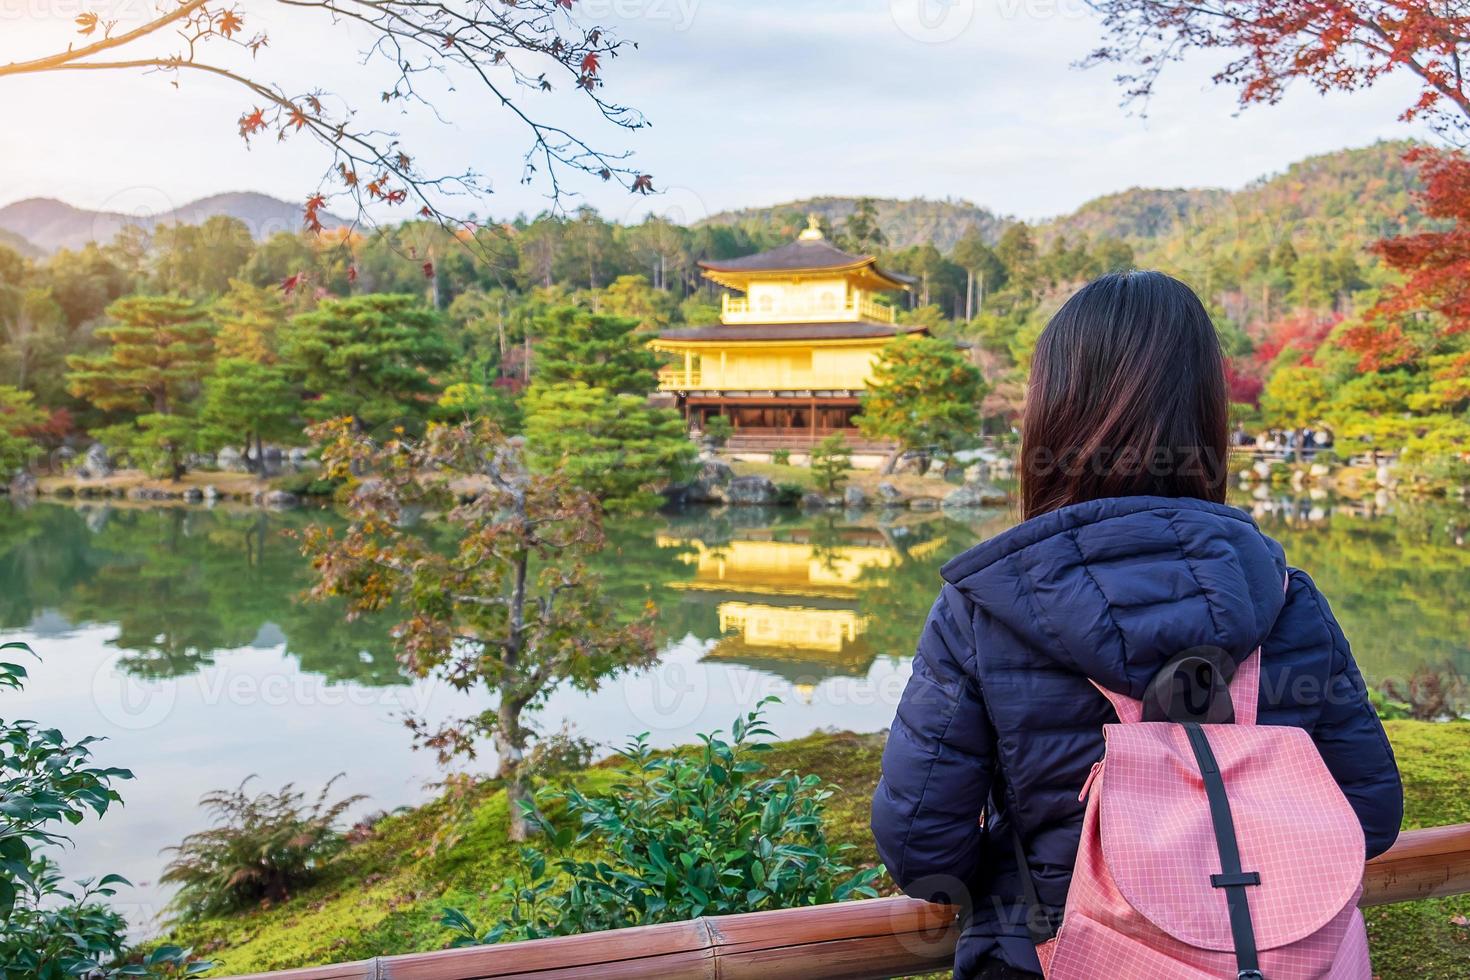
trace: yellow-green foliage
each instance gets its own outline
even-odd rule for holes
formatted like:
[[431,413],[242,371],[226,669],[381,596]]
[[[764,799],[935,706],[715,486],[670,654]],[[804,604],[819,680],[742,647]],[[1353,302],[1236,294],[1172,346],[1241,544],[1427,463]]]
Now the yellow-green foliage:
[[[497,788],[485,784],[456,806],[443,800],[380,821],[369,839],[348,849],[328,880],[279,907],[191,925],[174,934],[231,973],[285,968],[440,948],[446,935],[436,921],[443,905],[457,905],[479,921],[492,921],[504,903],[499,884],[513,872],[516,850],[504,840],[505,800]],[[1367,917],[1378,980],[1463,980],[1470,960],[1470,928],[1454,924],[1453,916],[1470,914],[1470,896],[1368,910]],[[1397,753],[1408,796],[1406,827],[1416,827],[1470,821],[1470,724],[1393,721],[1386,726]],[[858,865],[876,861],[868,830],[868,802],[878,774],[883,736],[820,733],[779,745],[767,758],[771,770],[790,768],[819,774],[841,789],[828,803],[826,817],[832,842],[858,844]],[[605,764],[579,777],[587,788],[605,787],[614,780]],[[434,853],[427,842],[456,822],[459,840]]]

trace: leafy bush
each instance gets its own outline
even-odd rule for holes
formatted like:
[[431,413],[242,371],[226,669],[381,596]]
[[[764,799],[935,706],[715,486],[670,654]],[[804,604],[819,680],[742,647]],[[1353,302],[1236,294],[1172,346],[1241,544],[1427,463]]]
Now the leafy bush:
[[[139,962],[129,962],[126,920],[104,902],[129,882],[117,874],[82,880],[71,888],[40,849],[66,844],[70,839],[50,828],[60,823],[77,824],[89,810],[101,818],[120,797],[111,784],[132,777],[127,770],[91,766],[92,737],[70,744],[57,729],[42,729],[33,721],[0,722],[0,978],[7,980],[61,980],[68,977],[178,976],[199,973],[213,965],[189,959],[189,951],[175,946],[160,947]],[[22,665],[0,662],[0,689],[22,689],[27,674]],[[0,649],[30,649],[21,643],[5,643]]]
[[163,870],[160,880],[181,886],[172,906],[182,919],[190,919],[234,911],[259,903],[283,901],[295,889],[316,879],[324,864],[341,849],[346,841],[337,824],[344,812],[366,797],[356,795],[328,804],[327,797],[340,775],[325,784],[313,804],[305,804],[305,795],[288,784],[278,793],[247,794],[245,788],[253,775],[232,790],[217,790],[202,797],[201,805],[215,815],[215,827],[187,836],[180,845],[167,849],[176,855]]
[[273,484],[275,488],[300,496],[311,497],[333,497],[344,483],[340,481],[325,477],[319,469],[305,469],[292,473],[284,474],[274,479]]
[[772,462],[777,465],[785,466],[790,464],[791,458],[791,450],[783,448],[774,450],[772,454]]
[[588,796],[572,789],[541,794],[543,801],[565,803],[562,826],[534,811],[531,817],[561,856],[554,859],[535,847],[522,849],[522,880],[506,882],[513,900],[509,916],[486,931],[479,928],[461,911],[447,908],[441,921],[452,931],[455,947],[683,920],[700,916],[819,904],[875,894],[876,868],[858,872],[844,859],[851,845],[829,845],[822,823],[824,804],[835,792],[817,777],[785,771],[770,777],[758,757],[771,746],[751,739],[772,734],[763,721],[764,702],[735,723],[728,742],[715,733],[699,736],[703,746],[695,753],[655,754],[642,734],[619,753],[628,764],[622,781],[603,794]]
[[733,425],[728,417],[722,416],[711,416],[704,421],[704,438],[716,446],[723,446],[733,434]]
[[784,506],[789,506],[798,503],[806,492],[804,487],[799,484],[787,482],[780,482],[775,485],[776,493],[775,503]]

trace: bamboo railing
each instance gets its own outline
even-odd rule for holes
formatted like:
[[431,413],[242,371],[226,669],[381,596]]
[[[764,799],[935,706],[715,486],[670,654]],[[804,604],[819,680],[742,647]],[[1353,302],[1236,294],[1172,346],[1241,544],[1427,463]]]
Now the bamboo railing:
[[[954,909],[905,898],[883,898],[803,908],[723,916],[568,937],[437,952],[380,957],[346,964],[251,975],[246,980],[592,980],[642,980],[873,980],[948,968],[954,945]],[[1391,850],[1365,865],[1363,906],[1470,893],[1470,824],[1404,832]]]

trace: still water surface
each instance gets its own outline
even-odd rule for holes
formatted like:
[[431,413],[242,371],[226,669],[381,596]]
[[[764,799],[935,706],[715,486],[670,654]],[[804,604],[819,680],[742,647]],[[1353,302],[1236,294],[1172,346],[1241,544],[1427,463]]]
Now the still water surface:
[[[256,776],[257,789],[293,783],[311,793],[339,772],[338,791],[368,795],[358,814],[422,801],[440,773],[430,755],[413,751],[403,717],[457,717],[485,700],[400,675],[383,621],[343,622],[340,608],[300,602],[310,572],[287,532],[328,514],[42,505],[20,510],[0,505],[0,623],[5,639],[27,640],[40,655],[25,693],[0,695],[0,717],[31,717],[72,737],[102,735],[101,762],[130,767],[138,778],[122,786],[126,808],[78,828],[76,848],[62,856],[63,868],[76,874],[123,873],[138,885],[121,903],[134,922],[150,921],[169,896],[156,882],[162,849],[203,825],[195,802],[203,793]],[[623,520],[609,528],[613,546],[598,564],[609,591],[631,611],[652,600],[659,610],[660,664],[652,670],[611,680],[595,693],[559,692],[539,717],[543,730],[571,722],[576,733],[610,746],[644,730],[661,746],[688,741],[772,694],[782,700],[769,711],[776,732],[790,738],[827,726],[867,732],[887,726],[906,679],[914,640],[937,589],[940,563],[1014,523],[1009,514],[991,511],[964,521],[942,516],[820,515],[745,510]],[[1244,503],[1329,596],[1369,681],[1428,718],[1470,712],[1470,544],[1470,511],[1400,503],[1380,508],[1273,498]],[[483,757],[470,768],[494,768]]]

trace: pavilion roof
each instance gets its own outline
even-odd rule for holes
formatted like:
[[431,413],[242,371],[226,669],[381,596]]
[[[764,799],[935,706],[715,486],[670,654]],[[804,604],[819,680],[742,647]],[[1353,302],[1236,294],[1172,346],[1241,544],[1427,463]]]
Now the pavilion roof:
[[899,325],[860,321],[812,323],[714,325],[678,328],[661,331],[657,341],[690,342],[828,340],[869,339],[883,339],[926,330],[923,325]]
[[706,260],[699,263],[710,279],[733,288],[743,288],[752,279],[764,274],[787,276],[816,275],[852,275],[864,279],[866,287],[880,290],[907,289],[915,280],[911,277],[877,267],[875,256],[851,254],[820,238],[803,238],[764,252],[733,259]]

